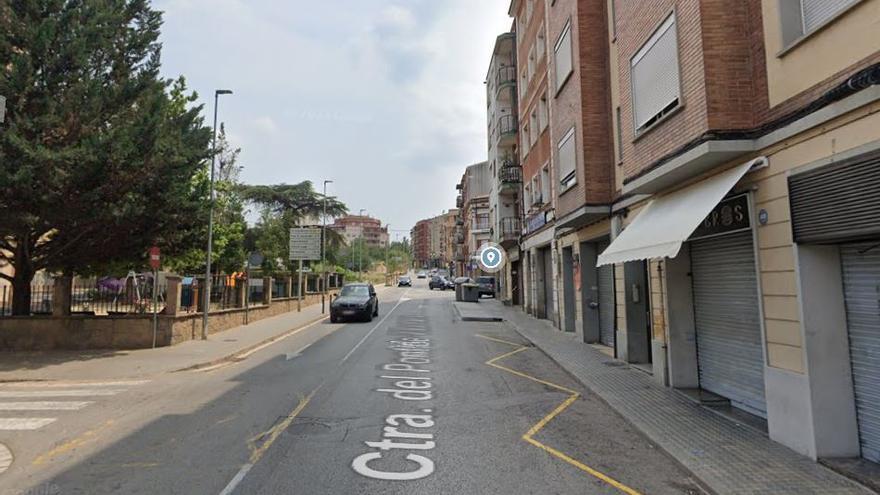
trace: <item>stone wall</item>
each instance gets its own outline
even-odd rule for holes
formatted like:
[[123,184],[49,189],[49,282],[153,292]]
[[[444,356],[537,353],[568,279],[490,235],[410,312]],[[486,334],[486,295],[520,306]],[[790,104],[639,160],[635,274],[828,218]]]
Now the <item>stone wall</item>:
[[[124,316],[101,316],[70,315],[66,316],[37,316],[0,318],[0,351],[72,350],[103,349],[132,350],[152,347],[153,339],[152,315]],[[202,316],[201,312],[182,315],[158,315],[156,346],[167,346],[200,338]],[[211,312],[209,320],[208,334],[213,334],[245,324],[246,313],[243,308]],[[297,309],[297,298],[282,298],[273,300],[269,305],[252,306],[247,313],[248,322],[253,322]],[[321,303],[321,294],[304,296],[302,307]]]

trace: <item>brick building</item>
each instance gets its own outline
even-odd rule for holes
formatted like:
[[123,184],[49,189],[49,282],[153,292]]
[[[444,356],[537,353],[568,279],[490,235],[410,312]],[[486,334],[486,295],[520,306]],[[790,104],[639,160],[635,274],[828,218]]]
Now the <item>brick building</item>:
[[388,234],[387,227],[383,227],[380,220],[369,216],[351,215],[348,215],[335,219],[333,224],[326,227],[336,231],[344,236],[348,245],[356,240],[361,238],[365,240],[366,245],[373,247],[384,247],[388,241]]
[[[860,456],[870,462],[880,461],[880,324],[877,295],[880,272],[880,38],[876,34],[880,0],[792,0],[721,2],[714,0],[513,0],[519,76],[520,156],[523,167],[524,234],[522,240],[524,309],[640,368],[674,389],[699,390],[698,397],[726,405],[785,445],[812,458]],[[548,110],[547,132],[541,120],[545,92]]]

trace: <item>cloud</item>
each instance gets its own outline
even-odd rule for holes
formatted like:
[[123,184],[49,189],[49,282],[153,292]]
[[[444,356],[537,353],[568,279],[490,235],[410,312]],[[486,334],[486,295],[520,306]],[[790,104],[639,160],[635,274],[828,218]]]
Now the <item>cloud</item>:
[[262,132],[266,134],[279,134],[279,128],[275,121],[272,117],[263,115],[253,120],[253,125],[256,130]]

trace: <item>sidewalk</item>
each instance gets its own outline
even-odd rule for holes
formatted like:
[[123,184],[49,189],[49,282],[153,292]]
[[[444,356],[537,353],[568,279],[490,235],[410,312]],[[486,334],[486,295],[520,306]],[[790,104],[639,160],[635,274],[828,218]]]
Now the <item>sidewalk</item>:
[[694,403],[673,390],[655,383],[647,374],[624,365],[588,345],[553,327],[548,321],[535,319],[518,309],[483,300],[479,306],[489,316],[501,315],[524,337],[536,345],[649,438],[681,463],[713,491],[720,494],[867,494],[872,492],[776,442],[755,430],[738,424]]
[[302,312],[293,311],[213,334],[206,341],[192,340],[174,346],[130,351],[99,350],[85,351],[5,352],[0,352],[0,382],[30,380],[84,380],[132,378],[149,376],[195,366],[217,362],[243,352],[324,317],[321,313],[321,303],[303,307]]

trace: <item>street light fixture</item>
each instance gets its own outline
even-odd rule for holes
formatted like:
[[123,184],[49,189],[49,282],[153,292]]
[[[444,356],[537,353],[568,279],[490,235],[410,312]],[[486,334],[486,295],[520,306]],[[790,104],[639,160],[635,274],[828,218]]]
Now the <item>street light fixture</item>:
[[216,145],[217,129],[218,105],[219,95],[225,95],[232,94],[232,91],[227,89],[219,89],[215,91],[215,101],[213,121],[212,154],[211,161],[210,184],[210,197],[208,233],[205,286],[203,290],[205,291],[204,300],[201,339],[207,340],[208,315],[209,311],[212,282],[211,275],[212,242],[213,232],[213,214],[215,199],[214,183],[215,179]]
[[327,292],[328,276],[328,271],[326,265],[326,213],[327,191],[327,184],[334,182],[331,180],[323,180],[323,201],[322,224],[322,266],[324,273],[322,301],[322,315],[325,310],[325,300]]

